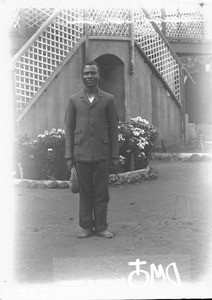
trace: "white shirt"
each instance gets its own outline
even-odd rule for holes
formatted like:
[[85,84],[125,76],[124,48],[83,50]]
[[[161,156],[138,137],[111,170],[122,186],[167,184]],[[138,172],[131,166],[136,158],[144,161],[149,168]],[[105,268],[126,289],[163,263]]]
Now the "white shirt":
[[89,99],[90,103],[92,103],[95,97],[94,96],[92,97],[87,98]]

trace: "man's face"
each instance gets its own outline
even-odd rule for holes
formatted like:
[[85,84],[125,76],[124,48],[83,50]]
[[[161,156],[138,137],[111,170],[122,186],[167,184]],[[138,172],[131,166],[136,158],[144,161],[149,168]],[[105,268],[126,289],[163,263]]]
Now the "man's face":
[[90,88],[95,87],[99,84],[98,83],[100,76],[98,72],[98,69],[96,65],[86,65],[83,71],[83,75],[82,73],[83,78],[83,82],[85,86]]

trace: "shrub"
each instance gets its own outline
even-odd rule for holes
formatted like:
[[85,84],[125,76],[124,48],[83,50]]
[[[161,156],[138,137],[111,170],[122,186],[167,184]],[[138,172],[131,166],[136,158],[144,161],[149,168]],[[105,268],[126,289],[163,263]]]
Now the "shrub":
[[158,133],[157,129],[146,120],[142,119],[139,115],[139,117],[130,119],[130,122],[120,122],[118,128],[119,126],[119,166],[120,172],[126,172],[130,170],[136,170],[144,168],[148,165],[148,163],[152,149],[153,149],[155,139]]
[[39,134],[37,138],[31,141],[25,136],[23,137],[18,137],[15,141],[15,153],[14,155],[16,168],[15,169],[17,175],[18,173],[20,178],[20,171],[17,166],[19,161],[23,170],[23,174],[24,178],[37,180],[52,179],[66,180],[69,176],[66,167],[66,162],[64,158],[65,152],[65,130],[59,129],[52,129],[51,132],[45,131],[44,134]]
[[[21,178],[20,169],[20,165],[23,171],[23,176],[25,179],[42,180],[69,180],[70,175],[66,167],[66,162],[64,157],[65,153],[65,130],[59,129],[53,129],[49,132],[46,130],[43,134],[39,134],[37,139],[30,140],[27,136],[20,136],[15,140],[14,151],[14,168],[16,173],[15,177]],[[118,128],[119,136],[119,165],[117,171],[120,172],[125,172],[134,169],[139,169],[144,168],[147,166],[149,158],[157,132],[156,128],[140,117],[130,119],[130,122],[119,122]],[[115,170],[111,170],[112,174]]]

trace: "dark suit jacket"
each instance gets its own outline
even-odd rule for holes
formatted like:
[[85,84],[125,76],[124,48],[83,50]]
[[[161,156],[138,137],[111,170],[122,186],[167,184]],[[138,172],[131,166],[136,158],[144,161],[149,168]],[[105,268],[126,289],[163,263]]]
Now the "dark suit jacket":
[[89,162],[104,159],[118,158],[118,116],[113,96],[99,89],[98,88],[98,93],[91,104],[83,90],[71,96],[69,102],[66,112],[65,119],[66,127],[65,150],[65,159],[74,158],[75,161],[80,161]]

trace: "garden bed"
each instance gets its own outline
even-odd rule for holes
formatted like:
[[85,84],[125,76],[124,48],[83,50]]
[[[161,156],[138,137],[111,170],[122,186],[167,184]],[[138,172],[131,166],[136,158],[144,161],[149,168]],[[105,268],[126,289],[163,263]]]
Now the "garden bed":
[[[110,174],[109,184],[112,185],[119,185],[125,183],[130,183],[139,182],[143,180],[148,180],[155,179],[157,178],[157,174],[153,169],[148,166],[147,167],[147,168],[139,170],[116,174]],[[32,188],[30,189],[38,188],[42,189],[46,188],[50,189],[57,188],[69,188],[69,181],[55,180],[41,180],[19,179],[13,179],[13,184],[20,187],[27,188]]]
[[175,161],[192,162],[205,161],[212,160],[212,153],[152,153],[151,156],[152,159],[164,160],[169,161]]
[[[67,167],[67,163],[65,159],[65,130],[58,128],[57,131],[54,127],[50,132],[47,129],[43,134],[39,134],[36,139],[31,139],[26,136],[19,136],[15,139],[14,144],[13,176],[16,178],[27,178],[34,181],[41,180],[50,180],[52,186],[57,186],[56,182],[65,181],[69,180],[70,175]],[[136,118],[132,118],[127,122],[118,122],[118,133],[119,151],[118,164],[115,171],[111,165],[110,172],[111,174],[115,172],[120,173],[120,174],[135,170],[142,170],[148,166],[149,159],[154,143],[155,139],[158,134],[157,129],[146,120],[139,116]],[[118,180],[113,174],[110,181],[122,181],[123,175],[118,176]],[[123,181],[132,181],[131,176]],[[33,187],[37,184],[33,182],[29,184]],[[58,185],[66,186],[65,182]],[[28,186],[27,182],[22,184]]]

